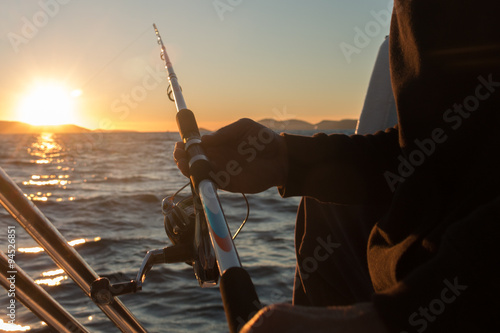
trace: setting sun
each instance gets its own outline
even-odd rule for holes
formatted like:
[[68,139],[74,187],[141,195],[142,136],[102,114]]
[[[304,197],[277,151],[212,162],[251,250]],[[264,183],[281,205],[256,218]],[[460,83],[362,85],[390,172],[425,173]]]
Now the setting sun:
[[32,88],[22,100],[17,113],[18,120],[32,125],[52,125],[73,124],[77,122],[77,117],[75,113],[75,99],[80,96],[81,90],[74,90],[66,89],[61,85],[54,83],[40,84]]

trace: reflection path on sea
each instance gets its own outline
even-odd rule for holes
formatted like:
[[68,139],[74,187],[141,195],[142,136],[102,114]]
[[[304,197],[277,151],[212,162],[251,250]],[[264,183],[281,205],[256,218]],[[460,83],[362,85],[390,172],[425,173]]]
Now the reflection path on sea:
[[36,139],[27,149],[27,153],[31,156],[30,163],[44,166],[37,169],[43,172],[36,174],[32,174],[30,179],[23,181],[26,189],[29,189],[29,193],[25,193],[31,201],[48,201],[50,198],[59,202],[65,200],[75,200],[75,197],[66,197],[58,190],[58,195],[54,196],[53,191],[54,188],[65,190],[71,183],[69,172],[74,171],[71,158],[66,152],[61,143],[56,140],[56,136],[51,133],[42,133]]

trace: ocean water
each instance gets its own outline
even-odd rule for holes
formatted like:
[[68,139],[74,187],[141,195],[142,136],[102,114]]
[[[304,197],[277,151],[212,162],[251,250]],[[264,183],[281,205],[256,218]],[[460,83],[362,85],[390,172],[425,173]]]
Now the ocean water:
[[[59,230],[68,241],[73,241],[75,248],[99,275],[112,275],[124,280],[135,278],[146,251],[171,245],[164,230],[161,200],[175,192],[188,181],[177,169],[172,157],[173,146],[180,136],[176,133],[116,133],[52,134],[46,133],[38,135],[0,135],[0,165]],[[262,193],[248,196],[251,217],[235,242],[243,265],[250,274],[262,303],[291,302],[295,261],[293,239],[295,216],[299,198],[282,199],[274,188]],[[155,266],[148,276],[141,291],[135,294],[120,296],[122,301],[149,332],[228,332],[227,326],[218,288],[200,288],[191,267],[183,263]],[[59,270],[47,254],[36,249],[37,243],[0,207],[0,242],[2,251],[7,252],[7,226],[16,226],[16,263],[87,328],[91,332],[120,332],[65,273]],[[238,228],[246,213],[246,205],[241,195],[221,192],[220,198],[232,232]],[[42,332],[46,326],[26,308],[18,307],[16,313],[17,331]],[[5,309],[8,299],[5,292],[0,294],[0,309]],[[0,329],[7,320],[6,310],[0,310]]]

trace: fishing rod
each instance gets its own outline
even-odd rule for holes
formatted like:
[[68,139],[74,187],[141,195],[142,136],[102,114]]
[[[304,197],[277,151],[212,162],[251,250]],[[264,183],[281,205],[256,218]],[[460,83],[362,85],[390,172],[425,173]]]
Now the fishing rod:
[[181,138],[185,145],[185,150],[188,157],[191,186],[194,202],[202,205],[195,205],[197,219],[205,221],[211,242],[220,276],[220,290],[229,327],[231,332],[235,332],[257,312],[261,306],[253,284],[249,275],[242,266],[235,246],[218,196],[216,183],[211,179],[210,174],[212,170],[210,162],[201,145],[201,135],[193,112],[187,108],[178,79],[168,55],[164,44],[157,27],[154,23],[153,25],[161,50],[161,57],[165,64],[171,89],[169,96],[174,101],[177,110],[176,119]]
[[[190,183],[183,187],[172,196],[165,198],[162,203],[165,230],[173,245],[158,249],[148,251],[145,256],[135,279],[124,282],[113,283],[106,277],[97,278],[91,285],[91,297],[97,304],[106,305],[117,296],[138,292],[142,287],[147,275],[154,266],[159,264],[184,262],[192,266],[196,277],[201,287],[210,287],[218,283],[230,332],[235,333],[260,310],[261,305],[248,272],[243,268],[231,235],[217,192],[217,186],[210,176],[212,170],[210,162],[201,145],[201,135],[193,112],[187,108],[178,80],[157,27],[153,25],[161,51],[161,56],[168,74],[169,86],[166,93],[175,104],[177,110],[176,119],[180,135],[184,143],[189,163]],[[176,199],[177,194],[190,184],[192,195],[181,200]]]

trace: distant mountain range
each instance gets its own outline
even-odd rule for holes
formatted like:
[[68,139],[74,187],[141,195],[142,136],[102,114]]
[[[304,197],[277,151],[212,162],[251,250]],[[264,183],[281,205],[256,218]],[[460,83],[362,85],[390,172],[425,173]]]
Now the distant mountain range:
[[[336,121],[324,120],[316,124],[312,124],[305,121],[293,119],[282,121],[271,119],[263,119],[257,122],[274,130],[280,131],[307,130],[353,130],[356,128],[357,120],[353,119],[348,119]],[[0,121],[0,134],[17,134],[26,133],[33,134],[46,132],[57,133],[83,133],[92,132],[91,130],[74,125],[41,126],[35,126],[20,122],[12,121]],[[114,131],[115,132],[124,132],[119,130]]]
[[81,127],[74,125],[68,125],[46,126],[35,126],[28,124],[20,122],[12,121],[0,121],[0,134],[19,134],[24,133],[33,134],[46,132],[55,133],[82,133],[91,132],[91,130]]
[[347,119],[335,121],[329,120],[324,120],[318,123],[314,124],[305,121],[292,119],[283,121],[279,121],[272,119],[263,119],[257,122],[263,125],[274,130],[284,131],[291,130],[354,130],[357,125],[357,120],[353,119]]

